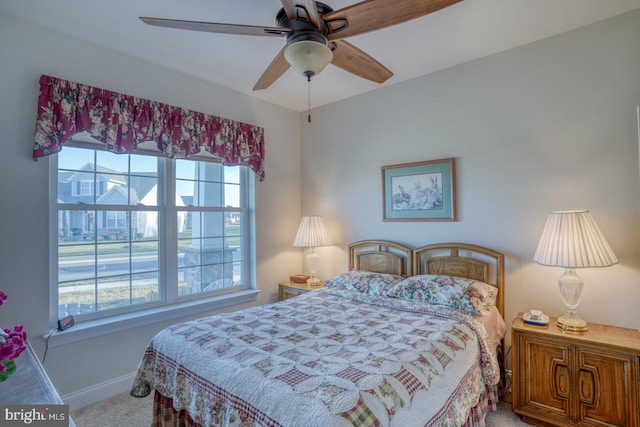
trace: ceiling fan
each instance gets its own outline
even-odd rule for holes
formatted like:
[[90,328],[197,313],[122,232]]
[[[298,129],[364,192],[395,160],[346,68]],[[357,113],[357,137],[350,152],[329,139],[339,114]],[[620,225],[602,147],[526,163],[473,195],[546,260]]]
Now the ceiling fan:
[[208,32],[259,36],[286,37],[287,44],[283,47],[256,83],[252,90],[266,89],[291,67],[309,79],[319,73],[330,63],[358,76],[379,83],[386,81],[394,74],[374,58],[343,39],[405,22],[445,8],[463,0],[365,0],[335,11],[329,6],[316,0],[282,0],[282,7],[276,16],[277,27],[265,27],[259,26],[140,17],[143,22],[150,25],[189,30]]

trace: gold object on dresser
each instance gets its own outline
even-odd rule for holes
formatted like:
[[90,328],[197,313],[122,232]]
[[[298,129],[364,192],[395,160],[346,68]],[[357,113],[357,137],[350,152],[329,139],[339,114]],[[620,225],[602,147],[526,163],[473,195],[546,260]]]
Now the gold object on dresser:
[[525,324],[521,312],[512,324],[512,371],[513,375],[512,406],[514,412],[520,414],[525,422],[543,426],[613,426],[640,427],[640,330],[590,323],[587,332],[579,334],[567,334],[555,325],[557,318],[550,317],[549,326],[537,326]]
[[302,284],[289,281],[279,283],[279,302],[302,294],[313,290],[322,288],[322,282],[316,286],[310,286],[306,283]]

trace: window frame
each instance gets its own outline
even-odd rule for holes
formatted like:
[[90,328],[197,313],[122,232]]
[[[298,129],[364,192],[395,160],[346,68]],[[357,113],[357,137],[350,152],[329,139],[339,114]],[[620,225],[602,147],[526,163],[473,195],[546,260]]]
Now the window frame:
[[[158,232],[159,248],[158,255],[160,300],[139,305],[131,305],[118,309],[113,309],[81,316],[74,327],[62,332],[55,331],[58,319],[58,218],[59,206],[57,202],[58,180],[58,154],[50,156],[49,165],[49,254],[50,262],[49,285],[50,296],[49,321],[52,332],[46,337],[51,340],[50,346],[64,345],[63,344],[153,323],[194,315],[232,306],[256,301],[258,293],[256,289],[255,234],[255,174],[246,166],[242,166],[240,177],[244,207],[230,209],[245,213],[245,220],[242,226],[243,286],[187,295],[178,295],[177,221],[166,221],[166,217],[176,218],[178,210],[185,210],[185,206],[176,206],[175,160],[168,158],[156,150],[139,149],[130,154],[153,156],[160,158],[158,170],[158,184],[166,191],[159,191],[157,207],[158,215],[158,224],[163,224],[163,233]],[[103,145],[93,142],[77,141],[73,140],[64,146],[102,151],[106,151]],[[193,156],[186,160],[215,162],[220,163],[213,155],[205,154]],[[100,209],[115,207],[110,205],[100,205]],[[199,212],[198,207],[186,209]],[[175,245],[172,249],[167,245]],[[223,212],[229,209],[221,208]]]

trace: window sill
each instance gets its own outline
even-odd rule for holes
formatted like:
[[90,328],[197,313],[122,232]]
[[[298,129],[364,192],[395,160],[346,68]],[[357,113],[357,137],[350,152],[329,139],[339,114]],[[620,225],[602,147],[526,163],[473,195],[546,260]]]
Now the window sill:
[[48,337],[44,337],[48,342],[48,347],[52,348],[101,336],[124,331],[130,329],[146,326],[158,322],[172,320],[233,306],[257,301],[258,290],[247,290],[239,292],[214,297],[201,300],[193,301],[136,312],[110,318],[90,321],[79,323],[62,332],[56,330]]

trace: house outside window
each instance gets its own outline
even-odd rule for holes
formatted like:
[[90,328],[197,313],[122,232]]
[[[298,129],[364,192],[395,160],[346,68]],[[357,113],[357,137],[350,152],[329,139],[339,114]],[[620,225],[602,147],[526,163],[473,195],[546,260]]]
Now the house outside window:
[[57,300],[57,319],[70,314],[78,318],[95,319],[248,289],[253,266],[250,262],[249,249],[252,245],[249,216],[252,206],[249,169],[244,166],[227,167],[208,158],[174,160],[154,155],[116,154],[91,148],[74,147],[65,148],[51,159],[56,172],[51,187],[51,196],[56,208],[52,212],[52,235],[57,242],[52,254],[52,294]]

